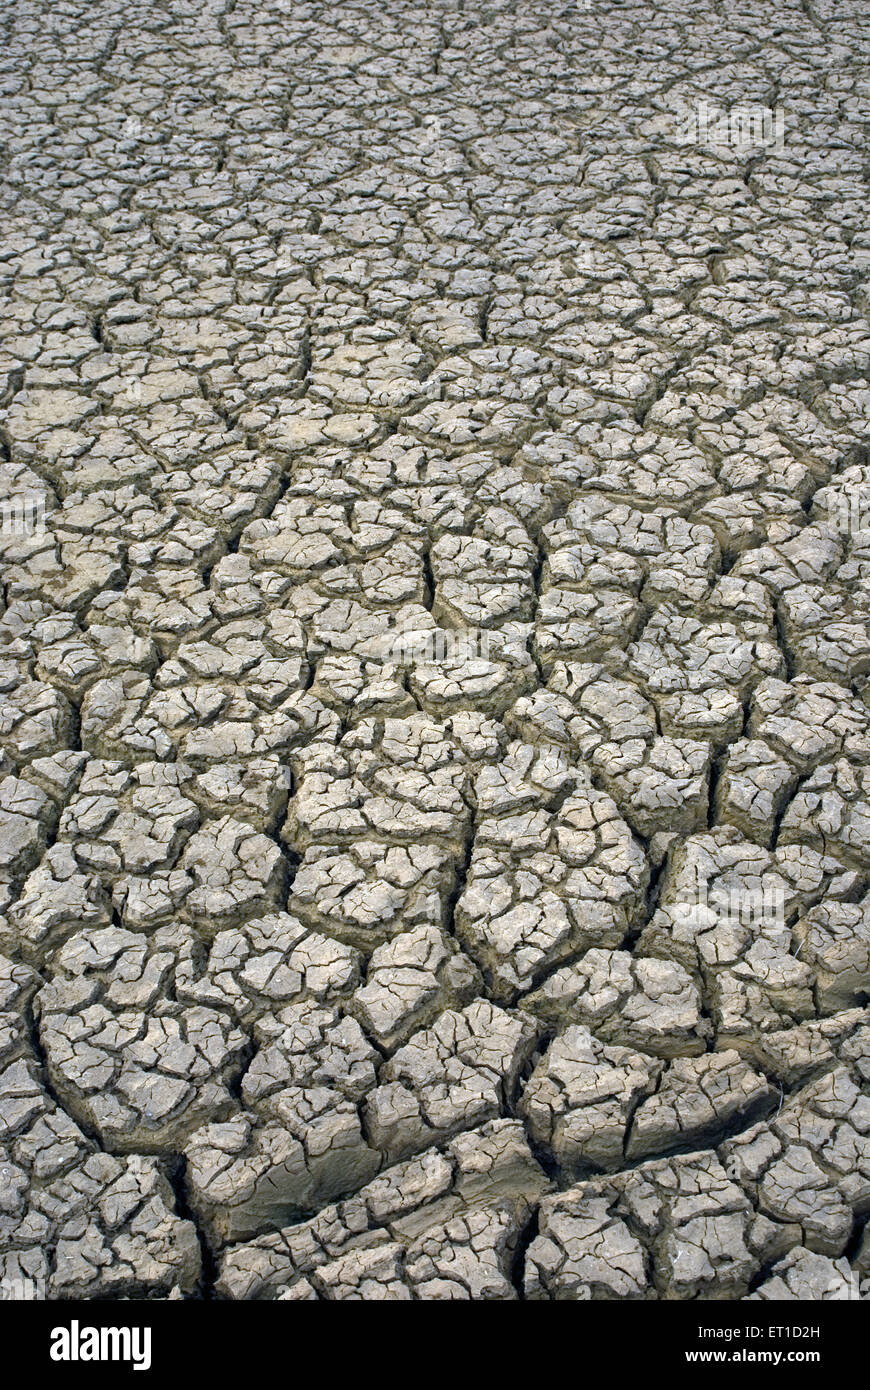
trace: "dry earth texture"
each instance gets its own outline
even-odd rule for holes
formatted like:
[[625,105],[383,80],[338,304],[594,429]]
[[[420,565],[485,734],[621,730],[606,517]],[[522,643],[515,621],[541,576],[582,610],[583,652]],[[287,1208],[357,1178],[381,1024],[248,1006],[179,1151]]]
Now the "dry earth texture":
[[0,1279],[53,1298],[507,1300],[840,1298],[870,1296],[870,538],[866,139],[870,13],[860,0],[636,4],[131,0],[20,2],[2,19],[3,285],[0,945]]

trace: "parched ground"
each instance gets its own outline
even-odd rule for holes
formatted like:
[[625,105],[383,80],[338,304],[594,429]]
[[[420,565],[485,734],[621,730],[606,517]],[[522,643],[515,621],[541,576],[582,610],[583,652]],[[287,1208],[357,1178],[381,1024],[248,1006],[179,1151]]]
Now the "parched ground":
[[[62,1298],[394,1299],[831,1298],[870,1296],[870,575],[867,70],[870,12],[860,0],[650,4],[208,0],[8,0],[2,20],[3,521],[0,586],[0,1279]],[[725,141],[705,138],[699,103],[725,114]],[[766,114],[748,144],[730,139],[748,110]]]

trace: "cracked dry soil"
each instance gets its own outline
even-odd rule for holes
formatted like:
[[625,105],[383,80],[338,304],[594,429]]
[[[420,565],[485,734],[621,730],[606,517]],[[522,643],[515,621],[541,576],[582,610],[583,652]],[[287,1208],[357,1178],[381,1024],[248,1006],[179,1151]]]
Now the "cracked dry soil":
[[[870,14],[859,1],[636,4],[342,2],[25,0],[4,10],[2,489],[7,517],[36,516],[0,537],[0,952],[0,1280],[32,1280],[52,1299],[822,1299],[870,1288],[870,535],[841,516],[870,478],[866,101]],[[700,102],[784,111],[782,147],[686,143],[673,114]]]

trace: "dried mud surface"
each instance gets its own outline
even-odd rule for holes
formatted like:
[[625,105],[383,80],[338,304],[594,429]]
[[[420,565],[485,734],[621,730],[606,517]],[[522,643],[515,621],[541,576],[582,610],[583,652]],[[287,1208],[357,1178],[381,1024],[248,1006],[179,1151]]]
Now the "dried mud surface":
[[[866,101],[870,15],[858,2],[632,5],[507,3],[19,3],[3,17],[2,494],[44,511],[44,524],[0,537],[0,1280],[31,1280],[52,1299],[810,1299],[870,1296],[870,699],[870,531],[841,524],[850,495],[870,484]],[[677,112],[701,103],[785,111],[783,146],[712,147],[679,139]]]

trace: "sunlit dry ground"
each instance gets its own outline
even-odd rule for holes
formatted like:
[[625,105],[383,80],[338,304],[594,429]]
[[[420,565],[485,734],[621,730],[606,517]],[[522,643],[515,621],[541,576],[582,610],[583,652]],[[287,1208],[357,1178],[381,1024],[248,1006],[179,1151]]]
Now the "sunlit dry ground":
[[361,1299],[842,1298],[870,1292],[870,1106],[870,707],[870,542],[866,138],[870,13],[858,0],[726,4],[382,3],[21,3],[5,7],[3,50],[3,307],[0,936],[0,1274],[5,1288],[68,1297]]

